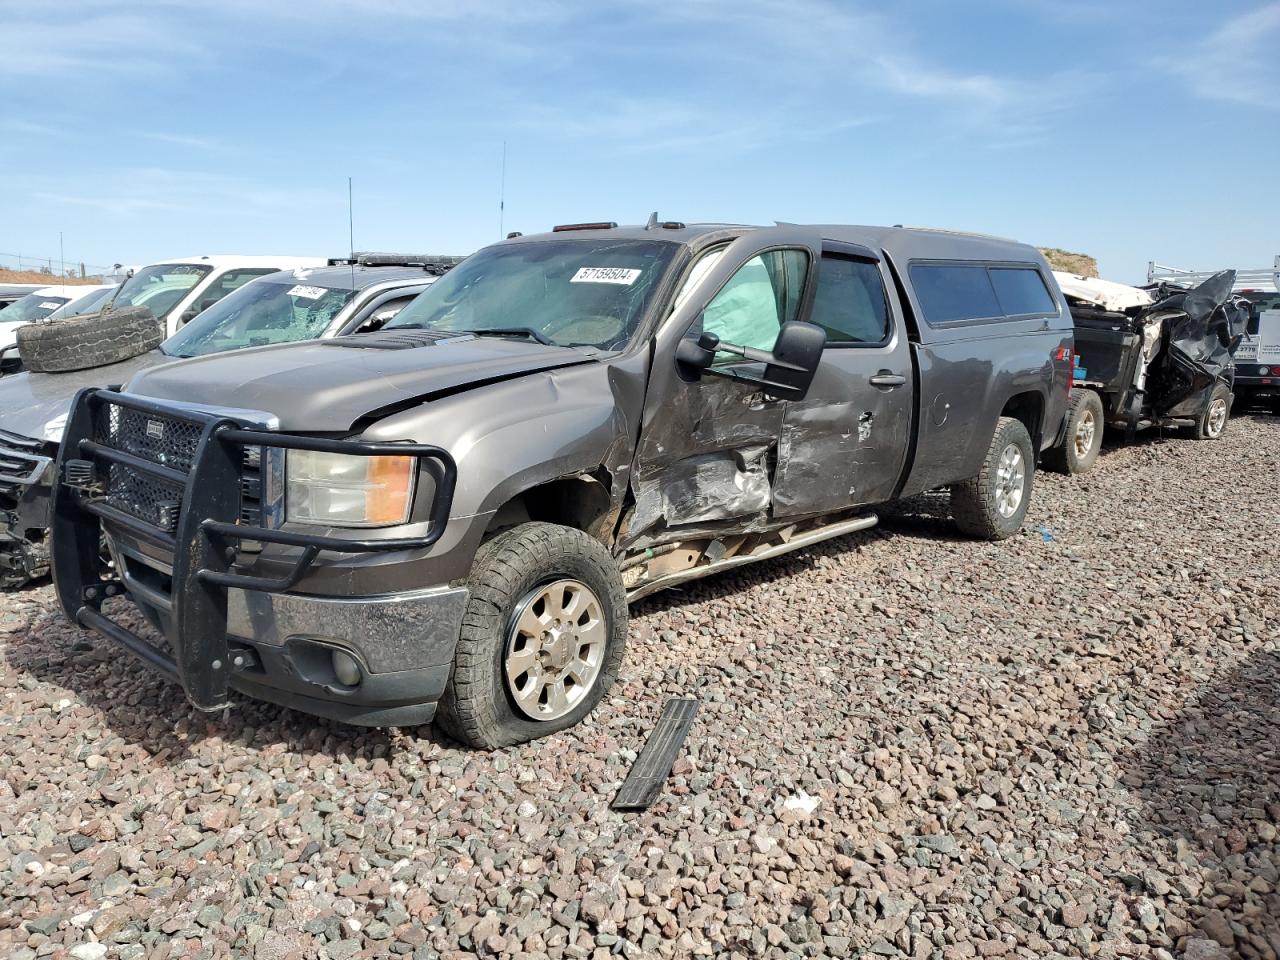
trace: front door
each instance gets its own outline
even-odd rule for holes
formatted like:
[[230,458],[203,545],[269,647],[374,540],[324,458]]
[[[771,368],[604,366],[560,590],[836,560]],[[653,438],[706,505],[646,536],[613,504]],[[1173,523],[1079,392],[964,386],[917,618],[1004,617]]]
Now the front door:
[[773,515],[780,517],[832,512],[859,505],[879,503],[893,497],[909,447],[913,390],[910,345],[899,320],[900,308],[885,266],[874,252],[861,246],[824,242],[814,297],[807,319],[827,330],[827,345],[806,399],[785,404],[773,494]]
[[[736,532],[765,526],[773,503],[773,482],[785,404],[767,398],[751,383],[705,374],[697,378],[682,374],[674,359],[675,346],[682,337],[698,338],[705,331],[733,344],[771,351],[783,322],[800,318],[811,292],[808,285],[819,245],[797,229],[795,243],[762,248],[750,235],[702,254],[688,269],[666,325],[659,334],[631,480],[634,506],[623,528],[623,543],[662,538],[667,530]],[[723,352],[715,357],[714,366],[723,372],[762,373],[764,367]]]

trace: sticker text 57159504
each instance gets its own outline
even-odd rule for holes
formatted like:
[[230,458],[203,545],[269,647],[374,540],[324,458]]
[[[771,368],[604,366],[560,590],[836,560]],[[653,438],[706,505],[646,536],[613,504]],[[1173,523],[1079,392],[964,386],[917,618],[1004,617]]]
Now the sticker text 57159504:
[[641,269],[635,268],[609,267],[582,267],[575,273],[569,282],[578,283],[606,283],[624,285],[632,285],[641,273]]

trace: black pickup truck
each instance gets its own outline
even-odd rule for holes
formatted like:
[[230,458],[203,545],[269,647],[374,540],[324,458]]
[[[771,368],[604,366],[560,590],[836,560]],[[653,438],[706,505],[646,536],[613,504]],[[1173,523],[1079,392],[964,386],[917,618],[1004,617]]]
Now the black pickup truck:
[[1065,274],[1055,275],[1071,311],[1075,328],[1075,359],[1072,394],[1063,442],[1045,454],[1045,465],[1062,473],[1081,474],[1092,468],[1100,452],[1105,426],[1124,431],[1130,440],[1137,430],[1155,427],[1183,428],[1197,439],[1218,439],[1225,430],[1232,403],[1233,357],[1249,318],[1249,303],[1232,294],[1234,271],[1222,271],[1192,289],[1163,285],[1141,288]]
[[[61,449],[55,493],[54,578],[65,613],[180,683],[199,709],[223,709],[231,690],[361,725],[413,725],[437,718],[452,736],[481,748],[521,742],[572,725],[589,712],[620,670],[631,599],[872,526],[877,503],[948,487],[957,526],[977,538],[1002,539],[1018,532],[1029,504],[1038,453],[1059,441],[1066,408],[1072,349],[1072,321],[1046,262],[1032,246],[934,230],[870,227],[689,225],[652,218],[645,228],[585,223],[491,245],[455,267],[379,332],[302,345],[258,348],[154,368],[135,376],[124,391],[88,389],[76,399]],[[159,644],[112,619],[103,601],[126,592],[165,639]],[[97,555],[104,532],[117,576],[103,576]]]

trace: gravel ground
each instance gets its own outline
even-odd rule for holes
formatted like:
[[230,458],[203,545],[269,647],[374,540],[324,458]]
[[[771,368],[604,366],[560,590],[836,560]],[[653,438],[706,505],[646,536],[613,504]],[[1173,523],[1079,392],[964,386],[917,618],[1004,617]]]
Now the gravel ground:
[[[1220,443],[1152,439],[1107,452],[1086,478],[1040,477],[1025,534],[999,546],[959,540],[930,496],[898,506],[879,529],[645,601],[635,609],[631,645],[620,682],[587,724],[538,744],[491,754],[462,751],[424,730],[363,732],[246,701],[221,718],[193,713],[177,691],[102,641],[90,648],[56,611],[48,586],[0,598],[0,954],[10,958],[469,956],[1015,957],[1275,958],[1280,951],[1280,635],[1270,614],[1280,607],[1280,419],[1240,416]],[[704,704],[662,800],[645,814],[614,814],[607,806],[666,698],[695,693]]]

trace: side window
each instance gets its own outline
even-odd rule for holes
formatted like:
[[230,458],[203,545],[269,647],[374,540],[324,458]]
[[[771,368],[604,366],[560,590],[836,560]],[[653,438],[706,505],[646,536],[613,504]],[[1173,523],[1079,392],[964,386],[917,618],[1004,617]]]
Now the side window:
[[886,297],[879,268],[874,263],[845,256],[824,254],[820,262],[811,322],[826,329],[828,343],[850,343],[879,344],[888,339],[889,329]]
[[999,304],[986,267],[982,265],[915,264],[910,269],[912,285],[926,321],[931,324],[936,324],[975,319],[1003,317],[1004,313]]
[[683,284],[673,301],[672,312],[680,308],[688,299],[702,280],[719,261],[723,256],[728,247],[722,247],[705,252],[694,264]]
[[355,332],[372,332],[380,330],[386,323],[392,319],[418,295],[412,294],[406,296],[389,299],[377,305]]
[[1006,316],[1019,316],[1033,314],[1052,314],[1058,312],[1039,272],[1035,268],[993,267],[989,272],[992,284],[1003,312]]
[[[702,331],[716,334],[721,340],[765,351],[773,347],[782,324],[797,319],[808,265],[808,255],[804,250],[787,249],[767,252],[756,256],[743,265],[704,309],[702,316]],[[723,353],[715,362],[734,362],[740,358]]]

